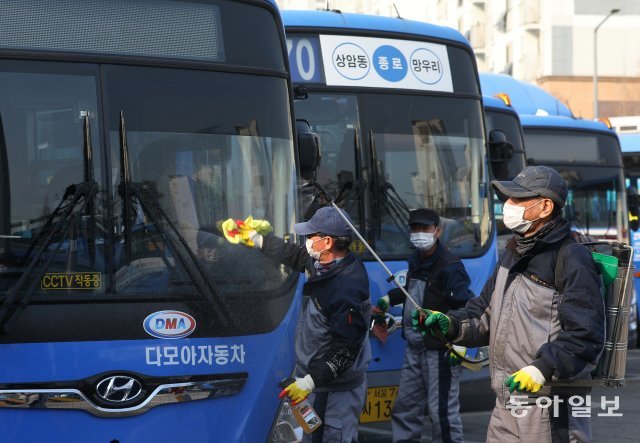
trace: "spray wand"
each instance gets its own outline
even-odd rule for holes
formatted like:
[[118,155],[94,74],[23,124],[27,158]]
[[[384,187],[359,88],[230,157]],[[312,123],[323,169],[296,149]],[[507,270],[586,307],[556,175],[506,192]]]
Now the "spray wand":
[[[317,188],[327,202],[329,202],[347,224],[359,240],[363,243],[366,248],[383,268],[388,275],[386,281],[390,283],[393,282],[397,288],[401,290],[405,297],[412,303],[419,315],[419,322],[423,321],[429,313],[421,306],[415,300],[402,285],[398,282],[393,274],[367,242],[351,222],[340,209],[336,204],[334,200],[320,184],[311,180],[309,182]],[[488,358],[477,360],[470,359],[461,355],[454,349],[453,345],[438,328],[433,329],[434,334],[437,338],[445,343],[445,345],[451,353],[465,363],[465,366],[472,370],[477,371],[481,368],[482,363],[486,362]]]

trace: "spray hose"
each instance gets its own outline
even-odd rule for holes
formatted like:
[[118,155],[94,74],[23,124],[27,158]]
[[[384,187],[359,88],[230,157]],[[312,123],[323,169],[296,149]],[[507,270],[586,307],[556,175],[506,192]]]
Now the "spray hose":
[[[334,199],[328,193],[320,184],[310,179],[309,183],[316,187],[327,201],[331,204],[341,217],[376,260],[383,268],[388,275],[386,281],[393,284],[402,291],[408,301],[410,301],[421,316],[428,315],[426,310],[415,301],[415,300],[402,285],[398,282],[393,274],[371,247],[347,217],[343,213],[335,203]],[[453,348],[453,344],[446,338],[438,328],[431,329],[437,338],[443,342],[451,354],[452,354],[463,362],[468,364],[469,369],[478,370],[482,363],[488,361],[488,357],[483,359],[475,360],[461,355]]]

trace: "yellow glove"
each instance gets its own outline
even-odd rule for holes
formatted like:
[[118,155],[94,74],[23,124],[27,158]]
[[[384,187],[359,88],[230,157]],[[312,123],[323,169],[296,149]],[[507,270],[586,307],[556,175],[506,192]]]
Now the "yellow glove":
[[314,391],[315,385],[313,380],[309,374],[302,378],[296,378],[296,381],[290,384],[280,392],[279,398],[283,398],[286,394],[292,401],[292,405],[296,405],[306,399],[310,393]]
[[546,381],[539,369],[532,365],[525,367],[514,373],[505,381],[505,385],[507,386],[512,394],[514,390],[518,390],[520,392],[529,392],[534,393],[539,391],[543,386]]
[[[448,362],[450,366],[457,366],[463,363],[463,361],[452,352],[448,352]],[[463,357],[466,357],[467,348],[462,346],[454,345],[452,346],[456,353]]]
[[254,238],[257,234],[264,235],[272,231],[272,228],[269,222],[265,220],[254,220],[251,215],[244,220],[234,220],[230,218],[223,222],[221,226],[224,236],[230,243],[243,245],[252,248],[255,246]]

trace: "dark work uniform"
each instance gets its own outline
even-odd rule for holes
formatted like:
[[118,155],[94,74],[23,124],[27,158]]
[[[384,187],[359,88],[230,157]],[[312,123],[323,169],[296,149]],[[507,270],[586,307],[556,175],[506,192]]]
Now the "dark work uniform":
[[[459,414],[459,388],[460,366],[451,367],[447,361],[445,344],[430,335],[423,336],[412,329],[411,314],[415,307],[412,303],[404,300],[405,296],[399,288],[389,292],[390,305],[404,303],[403,312],[403,335],[407,343],[399,391],[392,413],[393,441],[420,441],[424,423],[424,412],[427,407],[432,426],[432,441],[437,442],[463,441],[462,426]],[[438,241],[436,251],[424,259],[417,250],[408,260],[409,267],[407,275],[405,288],[415,301],[427,309],[443,312],[462,307],[473,295],[469,288],[470,280],[461,261]]]
[[302,377],[310,373],[316,388],[309,398],[323,422],[322,427],[310,435],[305,434],[303,442],[348,442],[357,441],[357,426],[366,395],[366,372],[371,356],[370,344],[368,338],[368,327],[371,316],[371,306],[367,273],[362,263],[350,252],[343,258],[328,265],[321,265],[309,256],[304,246],[286,243],[282,239],[272,236],[265,236],[262,249],[265,254],[300,272],[306,271],[309,277],[303,288],[303,307],[297,326],[295,343],[297,366],[296,376]]
[[[585,246],[571,241],[571,231],[569,222],[559,217],[550,221],[535,235],[527,239],[516,236],[508,243],[493,275],[486,283],[480,295],[461,309],[451,313],[452,327],[449,333],[454,343],[471,346],[490,345],[489,364],[492,388],[496,394],[496,403],[488,428],[487,441],[586,442],[591,440],[590,415],[574,414],[568,398],[588,394],[591,388],[577,387],[553,387],[547,384],[535,394],[519,394],[522,404],[534,404],[524,415],[516,417],[507,406],[512,397],[505,384],[506,377],[531,364],[539,369],[546,381],[589,380],[603,349],[605,341],[605,310],[600,288],[600,278],[590,252]],[[534,405],[537,397],[555,398],[554,407],[541,408]],[[560,282],[555,283],[557,260],[562,260],[564,267]],[[560,257],[559,251],[565,241],[565,253]]]

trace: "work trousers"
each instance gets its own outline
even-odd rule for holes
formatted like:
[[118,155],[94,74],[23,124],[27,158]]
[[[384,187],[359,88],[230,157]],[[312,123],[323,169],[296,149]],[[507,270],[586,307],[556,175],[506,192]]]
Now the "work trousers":
[[461,370],[460,366],[450,366],[447,359],[445,350],[415,350],[408,346],[405,353],[398,396],[395,402],[392,412],[392,433],[394,442],[419,442],[424,427],[425,409],[432,423],[432,442],[463,442],[462,422],[459,413],[459,382]]
[[309,395],[309,401],[324,424],[311,434],[304,434],[302,443],[356,443],[358,439],[358,428],[359,420],[366,398],[366,380],[362,384],[353,389],[346,391],[320,392]]
[[[590,417],[575,417],[567,397],[555,397],[561,401],[543,408],[537,405],[534,400],[530,402],[527,408],[509,408],[497,400],[489,424],[487,436],[487,442],[492,443],[513,442],[528,443],[585,443],[591,440],[591,424]],[[521,415],[517,417],[513,415]]]

